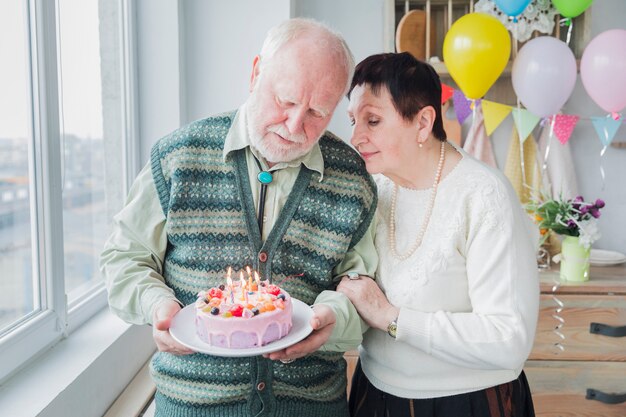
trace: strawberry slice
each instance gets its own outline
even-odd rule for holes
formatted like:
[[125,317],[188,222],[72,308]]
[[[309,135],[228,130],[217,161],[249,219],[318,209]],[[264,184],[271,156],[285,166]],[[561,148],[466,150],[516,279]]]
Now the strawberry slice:
[[229,310],[232,315],[236,317],[242,317],[243,312],[244,308],[242,305],[237,304],[237,305],[232,306]]
[[273,285],[268,285],[266,288],[266,292],[273,295],[277,296],[281,291],[279,287],[275,285],[271,284]]
[[208,293],[210,299],[211,298],[222,298],[223,294],[223,292],[218,288],[214,287],[210,289]]

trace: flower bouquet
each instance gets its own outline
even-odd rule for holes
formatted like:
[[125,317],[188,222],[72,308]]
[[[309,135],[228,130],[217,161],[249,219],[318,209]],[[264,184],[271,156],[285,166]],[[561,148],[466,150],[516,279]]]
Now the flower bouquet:
[[589,257],[591,245],[600,237],[597,220],[600,216],[600,211],[605,205],[604,200],[598,199],[594,202],[586,202],[582,196],[578,196],[572,199],[564,199],[542,198],[527,205],[527,209],[533,214],[542,235],[542,245],[547,237],[549,232],[553,232],[564,237],[562,242],[561,257],[561,279],[569,281],[585,281],[589,279]]

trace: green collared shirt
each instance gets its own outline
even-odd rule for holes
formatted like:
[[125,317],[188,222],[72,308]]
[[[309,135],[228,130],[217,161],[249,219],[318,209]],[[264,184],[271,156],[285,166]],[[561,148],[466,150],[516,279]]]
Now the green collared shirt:
[[[151,323],[153,309],[158,303],[167,299],[176,300],[173,290],[167,286],[161,273],[167,245],[167,236],[165,230],[166,219],[160,206],[149,163],[140,172],[129,193],[125,207],[114,217],[113,232],[106,243],[101,258],[101,268],[108,291],[110,309],[125,321],[137,324]],[[259,170],[254,158],[259,158],[262,167],[272,173],[274,180],[267,188],[262,239],[266,239],[285,203],[298,174],[301,164],[320,173],[320,181],[323,181],[324,161],[320,148],[317,144],[304,156],[288,163],[279,163],[268,169],[267,162],[250,146],[244,105],[238,111],[225,141],[224,158],[232,151],[245,149],[252,193],[257,213],[260,187],[257,177]],[[337,351],[344,351],[356,348],[361,342],[363,324],[354,307],[344,295],[333,291],[323,291],[316,299],[315,304],[326,304],[335,311],[336,321],[332,336],[323,349]],[[375,221],[372,221],[367,233],[346,255],[342,262],[332,272],[337,279],[349,272],[356,272],[362,275],[374,276],[379,258],[374,246]]]

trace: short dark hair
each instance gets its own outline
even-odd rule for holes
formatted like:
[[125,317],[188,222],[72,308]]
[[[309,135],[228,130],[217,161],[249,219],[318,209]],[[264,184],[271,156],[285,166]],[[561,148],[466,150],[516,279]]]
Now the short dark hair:
[[440,78],[432,66],[415,58],[407,52],[401,53],[385,53],[373,55],[366,58],[357,65],[347,96],[349,100],[352,91],[356,86],[367,85],[376,96],[382,87],[387,88],[390,93],[394,107],[405,120],[412,120],[419,111],[426,106],[432,106],[435,111],[435,119],[433,125],[432,132],[435,137],[443,142],[447,137],[443,125],[441,101],[442,91]]

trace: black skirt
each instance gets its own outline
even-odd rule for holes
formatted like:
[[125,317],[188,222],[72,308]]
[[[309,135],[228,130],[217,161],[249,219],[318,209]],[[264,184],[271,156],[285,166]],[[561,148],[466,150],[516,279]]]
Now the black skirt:
[[427,399],[410,399],[398,397],[384,392],[378,389],[371,384],[363,372],[359,360],[353,377],[349,401],[350,416],[355,417],[521,417],[535,417],[534,408],[528,383],[523,371],[516,380],[503,384],[482,390],[463,394]]

